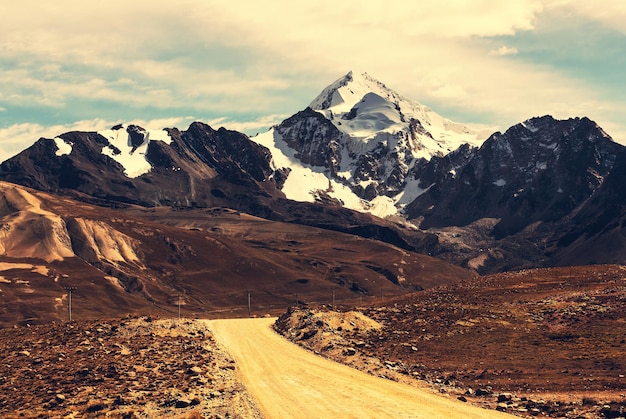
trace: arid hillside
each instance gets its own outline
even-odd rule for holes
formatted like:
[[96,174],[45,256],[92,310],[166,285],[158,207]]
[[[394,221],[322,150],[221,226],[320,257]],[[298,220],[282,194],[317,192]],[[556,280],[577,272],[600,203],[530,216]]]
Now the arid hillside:
[[147,208],[135,206],[102,207],[6,183],[0,185],[0,325],[45,323],[69,318],[69,287],[71,291],[73,319],[92,319],[151,314],[174,317],[180,312],[185,317],[223,317],[278,314],[295,302],[355,302],[379,299],[383,296],[400,295],[469,278],[474,275],[469,271],[427,256],[405,250],[377,240],[301,225],[270,221],[223,208],[191,209],[174,209],[169,207]]
[[525,416],[576,417],[621,417],[626,405],[626,268],[619,266],[589,266],[589,267],[531,270],[487,276],[390,300],[379,306],[359,307],[356,312],[347,306],[342,313],[325,308],[294,307],[277,321],[277,329],[288,338],[322,354],[378,375],[399,379],[415,378],[429,381],[443,392],[450,392],[467,401]]

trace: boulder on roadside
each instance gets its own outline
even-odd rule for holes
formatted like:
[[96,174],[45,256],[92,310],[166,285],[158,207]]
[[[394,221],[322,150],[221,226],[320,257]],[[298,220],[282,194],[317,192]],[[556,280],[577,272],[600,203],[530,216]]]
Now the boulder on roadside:
[[344,350],[344,354],[347,356],[352,356],[356,354],[356,349],[351,347],[349,347]]
[[508,393],[502,393],[497,396],[497,400],[499,403],[511,401],[512,399],[512,394]]
[[483,388],[481,388],[475,391],[475,395],[479,397],[484,396],[491,396],[493,393],[493,391]]

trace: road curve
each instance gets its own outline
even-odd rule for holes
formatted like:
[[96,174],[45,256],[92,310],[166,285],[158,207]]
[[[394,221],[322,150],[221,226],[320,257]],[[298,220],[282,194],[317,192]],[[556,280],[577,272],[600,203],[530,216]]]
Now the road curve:
[[218,342],[222,344],[234,358],[242,380],[248,391],[255,399],[265,418],[427,418],[511,418],[512,416],[496,411],[481,409],[422,389],[376,377],[318,356],[284,339],[270,328],[275,319],[233,319],[208,321],[208,325]]

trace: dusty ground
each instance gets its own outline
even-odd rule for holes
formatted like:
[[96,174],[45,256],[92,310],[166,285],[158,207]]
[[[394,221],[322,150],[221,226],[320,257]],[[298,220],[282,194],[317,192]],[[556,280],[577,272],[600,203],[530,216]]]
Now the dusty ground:
[[278,320],[277,328],[289,338],[313,350],[371,373],[397,380],[416,378],[429,382],[440,391],[453,394],[462,400],[524,416],[577,417],[597,418],[626,416],[626,268],[617,266],[590,267],[524,271],[484,277],[451,286],[420,292],[411,297],[388,301],[384,307],[361,307],[358,312],[331,312],[328,307],[293,308]]
[[254,404],[238,380],[235,362],[224,350],[220,349],[203,321],[178,320],[159,320],[143,317],[97,322],[78,322],[0,329],[0,351],[3,355],[3,361],[0,365],[0,417],[5,418],[94,418],[99,417],[122,418],[251,418],[260,417]]

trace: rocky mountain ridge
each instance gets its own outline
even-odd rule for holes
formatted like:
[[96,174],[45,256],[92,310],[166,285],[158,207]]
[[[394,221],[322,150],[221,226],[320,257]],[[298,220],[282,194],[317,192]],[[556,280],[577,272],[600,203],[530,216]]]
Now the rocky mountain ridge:
[[378,239],[409,251],[419,251],[483,273],[530,267],[587,263],[623,263],[624,235],[620,228],[626,206],[619,189],[624,148],[587,117],[557,120],[549,116],[532,118],[479,142],[479,133],[437,115],[428,108],[408,100],[366,74],[349,73],[328,87],[306,108],[265,133],[252,138],[223,128],[217,130],[197,121],[184,131],[172,127],[156,133],[133,125],[120,125],[98,133],[70,132],[53,139],[40,139],[31,147],[0,165],[0,179],[46,191],[60,193],[101,205],[122,207],[133,204],[149,207],[200,208],[223,207],[271,220],[308,225]]
[[462,159],[451,157],[447,160],[461,162],[453,167],[441,165],[446,172],[433,170],[437,177],[424,193],[411,203],[406,213],[408,218],[423,217],[422,227],[459,225],[463,226],[483,218],[496,218],[501,219],[494,232],[497,238],[516,233],[536,221],[553,221],[560,220],[593,194],[610,172],[623,146],[616,143],[596,124],[587,118],[559,121],[549,116],[534,118],[512,127],[504,133],[494,133],[477,151],[466,153],[461,149]]
[[182,132],[176,128],[166,129],[167,141],[150,139],[147,131],[134,125],[126,127],[118,126],[104,132],[71,132],[63,134],[53,140],[41,139],[23,152],[0,165],[3,180],[45,191],[72,190],[100,199],[150,206],[161,205],[195,207],[218,206],[224,204],[224,197],[229,194],[229,200],[238,200],[243,210],[254,212],[246,207],[246,203],[253,202],[252,196],[277,197],[282,195],[275,184],[280,175],[270,168],[270,156],[267,150],[250,141],[244,134],[224,129],[215,130],[200,122],[191,124],[188,130]]

